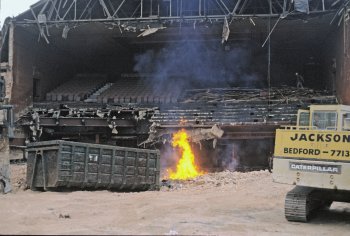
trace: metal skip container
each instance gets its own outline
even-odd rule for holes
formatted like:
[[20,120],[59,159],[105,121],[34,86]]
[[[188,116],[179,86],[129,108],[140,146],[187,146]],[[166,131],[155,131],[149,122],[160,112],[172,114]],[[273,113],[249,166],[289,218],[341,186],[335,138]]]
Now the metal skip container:
[[122,147],[74,142],[58,140],[56,141],[47,141],[27,144],[27,181],[28,187],[34,190],[40,188],[46,190],[50,189],[65,188],[111,189],[124,191],[155,190],[159,190],[160,154],[158,150],[152,150]]

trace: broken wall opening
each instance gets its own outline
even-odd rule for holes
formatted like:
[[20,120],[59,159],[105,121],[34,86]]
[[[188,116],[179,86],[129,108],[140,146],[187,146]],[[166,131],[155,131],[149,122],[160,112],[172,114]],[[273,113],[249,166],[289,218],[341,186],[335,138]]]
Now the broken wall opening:
[[[14,85],[17,89],[14,93],[13,102],[18,103],[17,112],[33,102],[33,79],[40,80],[40,95],[36,97],[35,101],[83,101],[87,95],[76,98],[67,96],[52,97],[50,91],[72,80],[92,82],[88,92],[99,89],[108,83],[120,83],[124,86],[138,87],[150,87],[151,92],[158,93],[162,90],[166,93],[177,88],[178,92],[174,92],[174,98],[185,88],[226,87],[237,87],[260,88],[267,87],[268,45],[261,47],[268,34],[267,28],[268,20],[258,19],[243,19],[232,22],[229,40],[223,46],[221,42],[222,25],[213,23],[171,25],[145,37],[137,37],[135,33],[121,32],[119,28],[105,23],[88,23],[69,30],[65,40],[62,36],[63,27],[50,28],[49,45],[42,39],[38,42],[36,26],[15,26],[15,46]],[[337,53],[337,42],[342,28],[329,24],[332,14],[305,19],[297,17],[280,21],[271,36],[271,69],[270,86],[296,86],[296,72],[302,74],[305,80],[304,87],[334,90],[335,73],[334,60],[338,66],[342,64],[341,58]],[[122,102],[113,98],[113,92],[102,98],[97,102]]]
[[[128,124],[124,127],[119,123],[118,134],[112,138],[113,116],[106,111],[102,116],[102,122],[98,113],[109,106],[166,107],[162,114],[175,110],[179,115],[185,108],[177,104],[181,97],[188,92],[210,89],[238,87],[252,89],[274,87],[296,86],[296,72],[301,73],[305,80],[304,86],[313,89],[326,89],[333,90],[336,86],[341,87],[339,79],[342,75],[342,68],[334,67],[334,58],[337,65],[342,65],[341,47],[338,43],[341,37],[343,28],[329,24],[333,15],[329,14],[307,18],[301,15],[280,21],[271,35],[271,75],[268,79],[268,44],[262,46],[268,35],[268,18],[244,18],[234,20],[230,27],[231,32],[227,42],[221,44],[222,22],[208,21],[170,24],[148,35],[120,29],[116,24],[93,22],[67,27],[63,24],[50,28],[49,44],[42,37],[38,43],[38,34],[36,25],[17,25],[14,30],[15,52],[13,98],[18,113],[33,103],[35,107],[44,107],[48,109],[56,109],[63,103],[77,108],[96,107],[96,111],[90,118],[95,120],[92,128],[85,127],[88,119],[82,118],[82,113],[73,114],[69,123],[63,113],[50,113],[46,124],[42,118],[40,123],[43,127],[41,140],[60,139],[131,146],[136,146],[144,141],[151,122],[158,122],[148,118],[143,126],[133,119],[134,115],[132,110],[128,116]],[[248,121],[254,123],[266,124],[266,117],[277,124],[269,129],[269,139],[260,155],[264,157],[261,162],[253,158],[255,164],[265,165],[272,148],[269,144],[273,138],[274,130],[283,120],[273,120],[272,109],[280,113],[284,108],[295,118],[297,105],[270,108],[269,98],[247,106],[230,104],[223,106],[213,104],[210,108],[201,109],[206,102],[193,100],[186,109],[191,111],[194,125],[210,127],[216,122],[222,124],[221,120],[216,120],[213,114],[219,110],[228,108],[224,118],[227,125],[236,126],[235,122]],[[216,151],[204,151],[220,157],[224,146],[230,146],[222,144]],[[235,141],[238,146],[254,146],[253,142]],[[35,79],[40,81],[35,100],[33,96]],[[263,107],[268,112],[267,116],[262,116],[255,112]],[[199,120],[204,112],[211,117]],[[175,122],[181,127],[181,114]],[[287,119],[284,124],[291,124],[294,120]],[[272,19],[270,28],[276,23],[276,19]],[[164,114],[163,121],[168,122],[169,118]],[[239,100],[246,100],[245,94]],[[252,164],[247,157],[246,164]],[[247,156],[256,156],[253,152]],[[67,108],[64,113],[71,113]],[[54,117],[59,114],[62,119]],[[256,139],[251,135],[250,140]]]

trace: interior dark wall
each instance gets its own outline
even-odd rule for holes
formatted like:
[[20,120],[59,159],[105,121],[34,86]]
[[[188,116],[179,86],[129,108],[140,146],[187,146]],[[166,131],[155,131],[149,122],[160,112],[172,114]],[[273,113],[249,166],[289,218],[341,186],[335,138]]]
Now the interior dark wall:
[[33,78],[40,79],[40,89],[39,94],[40,96],[35,99],[39,101],[45,98],[47,92],[48,92],[64,81],[71,79],[76,73],[75,61],[66,53],[61,51],[59,49],[47,44],[43,41],[38,47],[35,56],[35,69]]
[[33,43],[35,39],[32,35],[25,32],[19,27],[14,28],[13,46],[14,45],[13,53],[14,51],[13,60],[13,83],[11,97],[11,103],[16,105],[15,108],[15,112],[18,112],[24,109],[33,102],[32,92],[33,88],[32,86],[33,68],[34,63],[33,59],[33,55],[35,55],[37,49],[37,45]]
[[92,55],[88,56],[90,57],[83,58],[80,60],[85,65],[77,65],[77,71],[80,73],[100,73],[106,75],[109,81],[113,82],[120,78],[121,73],[128,73],[132,72],[133,64],[133,55],[127,52],[122,52],[115,49],[110,55],[103,55],[105,54],[99,55],[98,54]]
[[[319,53],[312,50],[308,50],[307,46],[305,46],[305,50],[295,49],[285,50],[274,50],[271,56],[271,82],[272,86],[282,86],[280,85],[296,86],[297,81],[295,73],[298,73],[302,75],[304,79],[304,87],[312,88],[317,89],[326,89],[327,80],[328,80],[327,76],[323,73],[322,68],[324,59]],[[319,48],[319,52],[323,49]]]
[[[76,72],[74,62],[68,54],[53,45],[48,44],[42,39],[38,42],[37,37],[23,28],[17,26],[14,31],[14,53],[13,76],[12,99],[11,103],[15,104],[15,111],[20,112],[32,103],[34,99],[37,100],[41,100],[45,98],[46,93],[64,81],[66,81],[72,77]],[[37,92],[38,97],[34,98],[33,95],[33,80],[35,79],[39,81],[39,86]]]
[[321,51],[322,55],[322,66],[321,70],[326,79],[325,81],[326,83],[325,85],[335,96],[336,94],[339,100],[342,96],[340,93],[339,88],[340,82],[343,75],[343,65],[344,59],[343,48],[344,50],[343,43],[344,45],[343,36],[343,32],[342,27],[334,27],[331,33],[329,33],[328,37],[323,46]]
[[[38,40],[37,29],[33,28],[24,28],[17,25],[14,31],[14,55],[13,74],[14,80],[12,90],[12,99],[11,103],[16,105],[15,112],[18,113],[33,103],[33,101],[40,101],[45,100],[46,94],[53,89],[80,74],[97,73],[107,75],[111,81],[119,78],[121,73],[132,71],[133,63],[133,57],[125,51],[121,51],[110,45],[103,46],[107,49],[102,51],[96,50],[99,42],[92,46],[88,39],[83,41],[87,42],[85,49],[79,44],[81,41],[68,40],[62,39],[61,35],[54,35],[49,38],[50,44],[46,43],[44,39]],[[38,97],[33,97],[33,80],[39,81]]]
[[[329,62],[334,55],[330,55],[332,51],[334,52],[335,43],[335,38],[340,36],[335,34],[338,30],[336,26],[329,24],[330,20],[327,18],[318,18],[307,21],[296,19],[289,22],[282,20],[276,27],[271,36],[271,82],[272,86],[278,86],[282,85],[295,86],[297,82],[295,73],[301,74],[305,80],[304,87],[319,89],[327,89],[331,90],[330,76],[326,69],[330,64]],[[265,47],[268,48],[268,41]]]
[[339,103],[346,105],[350,105],[350,96],[349,92],[350,86],[350,60],[349,56],[350,50],[350,29],[348,23],[342,24],[338,26],[334,27],[333,31],[329,35],[328,39],[325,44],[322,48],[323,58],[322,70],[326,78],[327,85],[333,92],[337,96]]

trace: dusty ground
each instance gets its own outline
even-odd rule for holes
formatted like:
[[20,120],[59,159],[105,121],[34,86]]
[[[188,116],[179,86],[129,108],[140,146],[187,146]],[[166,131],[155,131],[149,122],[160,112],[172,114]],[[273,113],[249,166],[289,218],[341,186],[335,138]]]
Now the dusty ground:
[[291,186],[273,183],[269,172],[265,171],[246,173],[225,172],[206,175],[195,180],[178,183],[173,183],[173,188],[163,187],[160,192],[120,193],[105,191],[83,191],[59,193],[53,192],[34,192],[30,190],[24,190],[25,180],[25,165],[17,166],[12,166],[12,179],[15,190],[10,194],[0,196],[0,211],[2,216],[0,222],[0,234],[144,234],[173,235],[177,234],[236,235],[349,235],[350,229],[350,204],[338,203],[333,204],[330,210],[324,210],[313,220],[309,224],[299,223],[289,223],[284,218],[283,208],[284,196]]

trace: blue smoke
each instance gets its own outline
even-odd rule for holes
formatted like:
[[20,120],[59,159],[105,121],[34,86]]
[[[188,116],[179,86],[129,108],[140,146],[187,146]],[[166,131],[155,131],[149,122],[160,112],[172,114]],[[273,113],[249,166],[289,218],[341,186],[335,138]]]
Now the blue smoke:
[[182,40],[175,43],[168,43],[163,47],[159,49],[153,48],[135,56],[135,62],[134,71],[140,74],[149,74],[148,78],[156,90],[167,88],[176,89],[180,91],[184,89],[214,87],[255,87],[261,85],[261,79],[254,71],[250,51],[240,45],[239,46],[231,45],[222,46],[219,37],[217,41],[206,41],[192,35],[192,38],[186,34],[182,34]]

